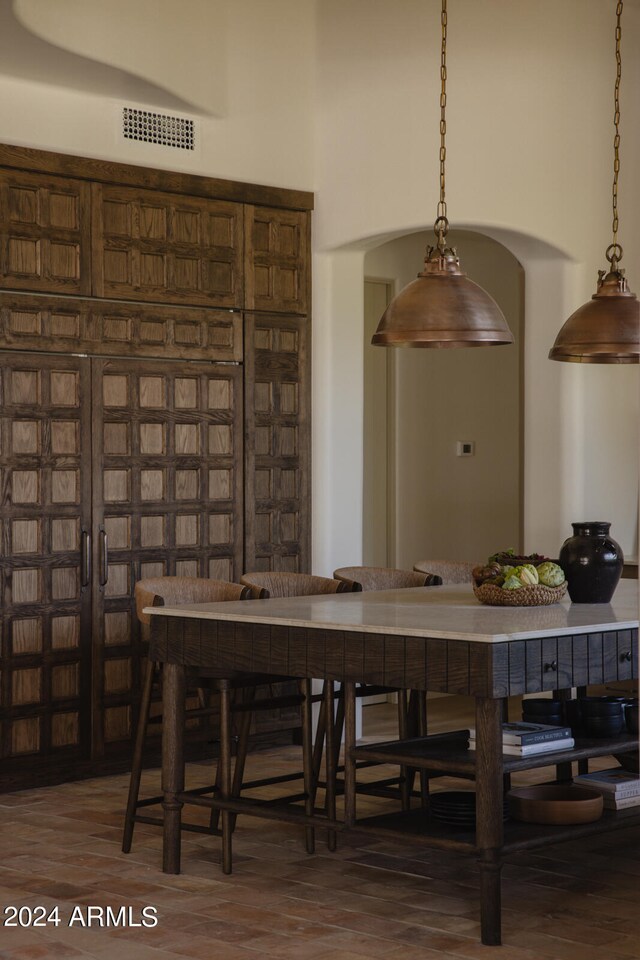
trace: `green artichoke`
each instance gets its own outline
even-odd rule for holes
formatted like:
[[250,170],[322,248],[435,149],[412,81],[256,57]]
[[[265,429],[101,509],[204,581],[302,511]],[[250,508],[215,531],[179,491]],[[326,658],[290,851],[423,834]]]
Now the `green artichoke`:
[[547,561],[537,566],[537,573],[539,578],[539,582],[550,587],[555,587],[561,585],[565,580],[565,576],[561,567],[557,564],[551,561]]
[[523,584],[519,577],[512,574],[506,578],[503,585],[503,589],[512,590],[521,588]]
[[521,582],[525,586],[538,584],[539,578],[536,568],[531,564],[525,564],[515,567],[511,573],[511,576],[517,576]]

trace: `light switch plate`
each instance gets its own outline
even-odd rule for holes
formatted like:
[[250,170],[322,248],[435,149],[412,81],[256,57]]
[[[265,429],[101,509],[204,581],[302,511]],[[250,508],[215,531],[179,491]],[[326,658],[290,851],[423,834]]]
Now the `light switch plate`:
[[456,455],[461,457],[464,456],[475,456],[475,441],[457,441],[456,446]]

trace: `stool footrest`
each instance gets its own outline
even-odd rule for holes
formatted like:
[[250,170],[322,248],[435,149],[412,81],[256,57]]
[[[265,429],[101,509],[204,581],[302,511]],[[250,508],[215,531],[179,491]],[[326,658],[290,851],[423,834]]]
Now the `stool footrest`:
[[[181,824],[181,829],[190,832],[194,832],[209,835],[218,836],[222,836],[222,832],[217,828],[212,828],[204,825],[192,824],[182,821]],[[135,815],[133,819],[137,822],[149,824],[156,826],[163,826],[164,822],[161,818],[157,818]]]
[[272,800],[264,800],[240,798],[219,799],[215,798],[191,797],[181,793],[176,798],[186,804],[190,804],[223,810],[227,810],[233,813],[252,816],[259,818],[289,822],[302,823],[308,826],[319,826],[333,830],[341,830],[345,825],[341,822],[327,817],[322,810],[317,809],[313,815],[307,815],[304,808],[289,804],[286,799]]

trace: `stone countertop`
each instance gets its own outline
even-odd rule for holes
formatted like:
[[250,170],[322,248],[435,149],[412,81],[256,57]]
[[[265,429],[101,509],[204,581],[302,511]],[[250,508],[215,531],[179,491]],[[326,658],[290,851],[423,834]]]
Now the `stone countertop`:
[[499,607],[483,605],[475,598],[470,585],[451,585],[393,590],[260,600],[191,604],[169,607],[147,607],[145,612],[153,615],[297,627],[493,643],[536,638],[637,628],[639,603],[638,580],[621,580],[610,604],[572,604],[569,599],[548,606],[528,607]]

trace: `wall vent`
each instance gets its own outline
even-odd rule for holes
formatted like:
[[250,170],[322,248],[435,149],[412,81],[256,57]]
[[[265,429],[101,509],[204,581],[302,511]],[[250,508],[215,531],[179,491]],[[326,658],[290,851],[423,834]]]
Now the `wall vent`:
[[125,107],[122,111],[122,132],[125,139],[133,140],[192,151],[195,149],[195,124],[193,120],[151,111]]

